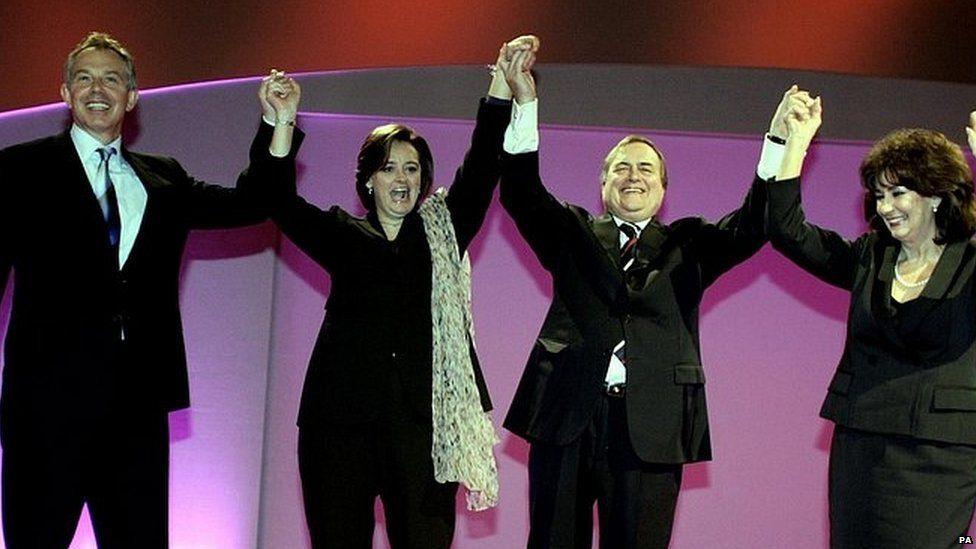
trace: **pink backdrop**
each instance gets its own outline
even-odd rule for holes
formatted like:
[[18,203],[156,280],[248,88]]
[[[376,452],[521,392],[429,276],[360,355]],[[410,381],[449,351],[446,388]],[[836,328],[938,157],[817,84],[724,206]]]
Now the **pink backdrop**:
[[[673,547],[719,546],[749,548],[764,546],[825,547],[825,471],[830,425],[816,417],[819,405],[841,349],[847,294],[822,285],[766,248],[710,288],[702,307],[702,340],[716,461],[687,467]],[[296,547],[302,542],[300,496],[294,455],[297,430],[293,425],[302,377],[322,316],[330,282],[322,270],[286,240],[279,250],[280,265],[276,275],[267,463],[262,538],[265,547]],[[540,326],[551,296],[550,280],[496,201],[471,251],[474,264],[473,295],[478,347],[496,407],[495,421],[498,426],[510,402],[518,376]],[[739,204],[752,178],[761,138],[646,132],[664,149],[671,176],[664,219],[700,214],[713,221]],[[301,121],[308,134],[301,156],[300,194],[322,207],[336,203],[358,212],[351,181],[358,144],[370,128],[390,120],[386,117],[307,115]],[[605,151],[623,135],[639,130],[554,127],[542,131],[542,171],[545,182],[557,197],[600,211],[598,173]],[[456,546],[463,549],[524,546],[527,529],[527,444],[503,430],[498,452],[503,498],[498,509],[480,515],[461,511]],[[811,216],[852,236],[858,232],[856,167],[866,145],[831,143],[817,146],[808,184]],[[435,186],[448,184],[467,146],[471,122],[407,120],[430,141],[436,160]],[[382,528],[378,528],[375,547],[387,547]],[[378,524],[384,522],[378,505]]]
[[[306,548],[295,453],[297,404],[306,366],[329,289],[329,277],[286,240],[278,241],[273,227],[267,224],[252,229],[201,233],[190,239],[181,288],[194,408],[172,415],[171,527],[173,548]],[[687,467],[672,547],[826,547],[826,468],[830,426],[816,415],[841,349],[848,295],[814,280],[767,247],[711,287],[702,306],[702,336],[715,461]],[[497,203],[472,247],[477,342],[500,424],[549,300],[550,282]],[[175,154],[189,171],[212,181],[229,182],[242,165],[257,116],[253,97],[254,80],[181,87],[145,93],[127,142],[137,149]],[[713,220],[738,205],[752,177],[761,136],[665,133],[648,130],[666,154],[671,180],[663,214],[665,221],[697,214]],[[322,207],[337,203],[357,212],[352,178],[356,149],[369,128],[396,118],[307,114],[300,120],[308,135],[300,158],[300,193]],[[547,127],[542,132],[542,176],[558,197],[599,211],[597,174],[605,151],[630,129]],[[526,443],[503,431],[497,454],[502,480],[502,503],[484,515],[459,511],[456,548],[510,548],[524,545],[527,529]],[[867,146],[863,143],[821,142],[811,151],[805,191],[808,217],[852,237],[861,231],[856,167]],[[435,184],[447,185],[464,152],[473,123],[468,120],[407,120],[429,139],[437,162]],[[0,147],[60,130],[66,117],[59,106],[0,114]],[[94,547],[86,518],[72,548]],[[387,547],[380,512],[375,547]],[[0,326],[5,327],[9,297],[0,311]],[[471,117],[478,97],[471,94]]]

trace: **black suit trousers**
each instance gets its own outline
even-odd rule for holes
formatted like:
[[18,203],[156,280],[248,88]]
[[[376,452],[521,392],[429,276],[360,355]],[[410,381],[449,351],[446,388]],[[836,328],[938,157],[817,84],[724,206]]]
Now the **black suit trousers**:
[[582,549],[591,547],[593,504],[597,504],[599,515],[600,545],[601,549],[639,549],[666,548],[669,544],[682,473],[681,464],[652,464],[644,462],[635,454],[629,438],[625,398],[603,396],[589,425],[582,435],[574,442],[560,446],[535,441],[531,446],[529,460],[530,498],[530,531],[528,545],[529,549]]
[[388,538],[392,549],[449,549],[453,538],[455,525],[457,483],[439,483],[434,480],[431,452],[432,438],[430,419],[417,418],[405,410],[400,414],[355,425],[301,426],[299,433],[298,457],[306,518],[313,549],[368,549],[372,547],[375,502],[378,496],[383,504]]
[[4,537],[7,549],[66,549],[74,536],[83,506],[87,504],[99,549],[168,548],[168,469],[169,451],[168,418],[164,411],[144,414],[109,414],[104,418],[92,417],[84,427],[62,432],[34,431],[6,433],[2,459],[2,500]]

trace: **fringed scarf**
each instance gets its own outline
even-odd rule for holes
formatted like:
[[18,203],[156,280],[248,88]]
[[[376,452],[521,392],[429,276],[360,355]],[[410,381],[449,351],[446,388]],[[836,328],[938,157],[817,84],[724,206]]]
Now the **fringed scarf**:
[[446,203],[446,191],[441,187],[417,209],[423,221],[432,261],[431,309],[433,342],[432,365],[432,406],[433,434],[432,455],[435,480],[442,483],[459,482],[465,487],[468,510],[484,510],[497,505],[499,486],[497,468],[492,448],[499,441],[492,424],[490,414],[483,410],[467,342],[474,340],[470,292],[470,264],[467,253],[460,257],[456,236]]

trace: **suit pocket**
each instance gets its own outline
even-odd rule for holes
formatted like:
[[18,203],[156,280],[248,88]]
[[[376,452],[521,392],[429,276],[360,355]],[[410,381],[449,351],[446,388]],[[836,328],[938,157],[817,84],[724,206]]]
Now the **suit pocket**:
[[560,356],[564,361],[569,352],[567,349],[570,344],[563,342],[550,339],[540,338],[534,346],[529,359],[529,363],[535,366],[536,370],[540,373],[547,375],[552,372],[556,363],[560,362]]
[[679,364],[674,367],[674,380],[675,384],[690,385],[701,385],[705,383],[705,379],[704,372],[700,365],[696,364]]
[[976,411],[976,388],[964,387],[935,387],[934,390],[932,407],[934,411],[964,411],[971,412]]

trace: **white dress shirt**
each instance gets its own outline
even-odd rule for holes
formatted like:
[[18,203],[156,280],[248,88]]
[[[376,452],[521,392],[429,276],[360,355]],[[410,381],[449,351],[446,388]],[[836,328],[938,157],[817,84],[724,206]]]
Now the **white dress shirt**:
[[119,267],[123,266],[131,251],[139,230],[147,202],[147,191],[132,168],[122,156],[121,136],[105,146],[77,125],[73,125],[70,131],[70,136],[91,186],[95,197],[100,203],[107,189],[104,178],[99,176],[99,167],[101,163],[101,157],[97,149],[105,147],[113,147],[117,152],[111,156],[107,166],[116,191],[121,228],[119,243]]
[[[626,382],[626,367],[615,354],[617,351],[625,346],[625,340],[621,340],[614,348],[611,354],[607,372],[605,378],[605,383],[607,386],[620,384]],[[647,219],[640,222],[627,222],[638,227],[637,238],[651,220]],[[619,231],[619,247],[622,248],[629,239],[623,231]],[[614,221],[618,228],[626,221],[612,215]]]
[[503,149],[507,154],[521,154],[538,151],[539,142],[538,121],[538,98],[519,106],[518,101],[512,101],[511,119],[505,131]]

